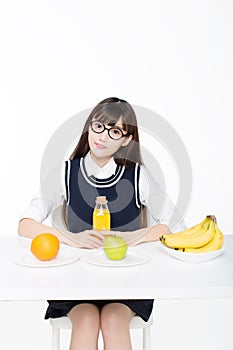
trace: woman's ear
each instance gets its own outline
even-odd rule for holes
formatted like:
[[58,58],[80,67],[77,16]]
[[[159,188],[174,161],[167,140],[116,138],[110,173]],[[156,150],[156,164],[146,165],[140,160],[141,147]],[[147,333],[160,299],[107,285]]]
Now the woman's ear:
[[125,140],[122,145],[123,146],[127,146],[132,139],[132,135],[129,135]]

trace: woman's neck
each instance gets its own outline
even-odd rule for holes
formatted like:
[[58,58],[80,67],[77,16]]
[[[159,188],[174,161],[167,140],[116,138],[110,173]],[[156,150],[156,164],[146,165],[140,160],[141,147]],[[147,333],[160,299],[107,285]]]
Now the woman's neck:
[[107,164],[111,158],[112,157],[100,158],[95,157],[90,151],[90,155],[93,161],[101,168]]

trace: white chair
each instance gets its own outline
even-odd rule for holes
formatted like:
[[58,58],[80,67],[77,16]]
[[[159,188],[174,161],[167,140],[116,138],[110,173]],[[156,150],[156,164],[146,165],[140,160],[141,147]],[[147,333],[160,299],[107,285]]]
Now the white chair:
[[[139,316],[135,316],[131,321],[129,327],[131,329],[139,329],[141,328],[143,332],[142,335],[143,346],[143,350],[151,350],[151,326],[153,322],[153,317],[151,316],[147,322],[143,321]],[[52,327],[52,350],[60,350],[60,330],[63,329],[72,329],[72,324],[69,318],[67,317],[59,317],[61,318],[50,319],[50,323]]]

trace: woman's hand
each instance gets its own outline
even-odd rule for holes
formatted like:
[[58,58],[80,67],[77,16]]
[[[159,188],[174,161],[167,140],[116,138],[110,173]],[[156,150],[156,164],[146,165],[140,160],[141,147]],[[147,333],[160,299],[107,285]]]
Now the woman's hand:
[[97,231],[93,230],[86,230],[78,233],[74,233],[67,231],[63,231],[62,234],[62,242],[67,244],[73,247],[81,248],[85,248],[89,249],[98,248],[102,247],[103,245],[104,236],[102,232]]
[[171,233],[171,232],[168,226],[164,224],[160,224],[150,227],[148,232],[146,236],[147,236],[147,240],[150,241],[159,240],[160,236]]

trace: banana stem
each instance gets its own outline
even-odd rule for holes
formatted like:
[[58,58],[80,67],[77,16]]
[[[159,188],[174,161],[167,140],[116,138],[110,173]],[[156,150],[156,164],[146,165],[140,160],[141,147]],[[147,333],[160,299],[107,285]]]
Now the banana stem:
[[217,220],[215,216],[213,215],[207,215],[207,219],[208,218],[215,222],[215,224],[217,224]]

